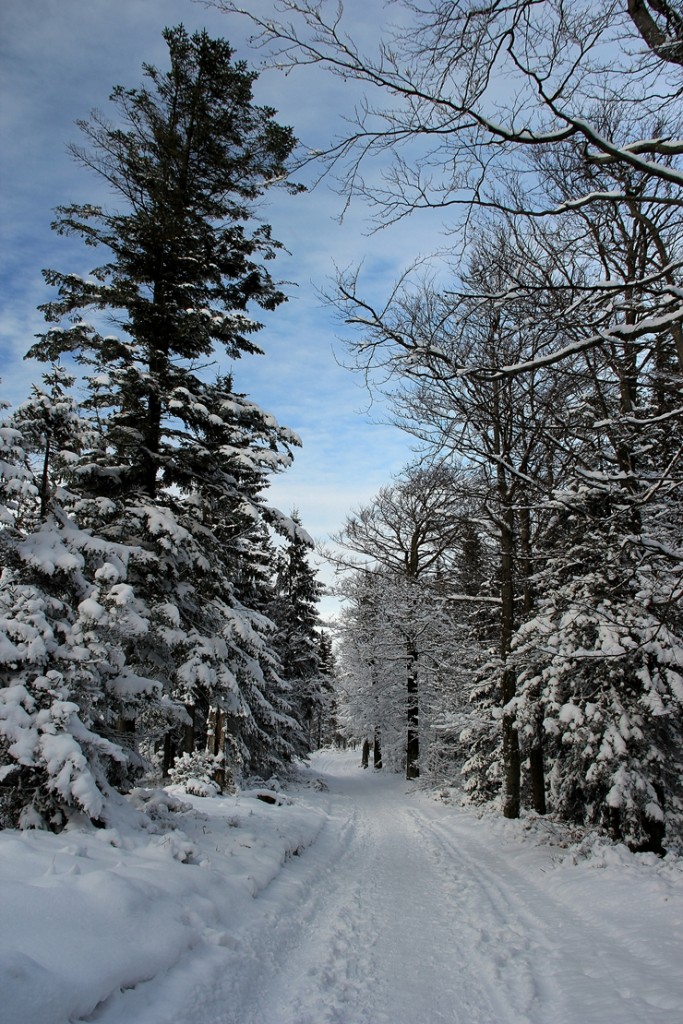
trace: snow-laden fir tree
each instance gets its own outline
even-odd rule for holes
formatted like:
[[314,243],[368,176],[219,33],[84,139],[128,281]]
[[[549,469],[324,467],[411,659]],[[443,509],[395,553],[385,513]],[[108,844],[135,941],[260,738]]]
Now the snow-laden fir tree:
[[666,557],[642,559],[641,539],[631,536],[632,511],[622,492],[607,493],[604,487],[584,486],[556,493],[556,518],[547,541],[554,546],[542,575],[545,593],[533,617],[518,630],[513,657],[520,671],[516,714],[523,745],[536,735],[539,725],[543,731],[550,809],[566,820],[603,827],[633,847],[662,852],[662,842],[680,834],[683,811],[683,640],[680,576],[673,535]]
[[32,394],[0,428],[0,498],[2,573],[0,580],[0,824],[45,825],[59,829],[73,812],[101,818],[113,787],[126,788],[140,767],[140,758],[122,739],[121,722],[136,717],[142,704],[154,707],[160,687],[156,679],[139,674],[129,659],[139,641],[146,642],[151,628],[148,608],[137,598],[127,582],[131,564],[141,553],[128,545],[112,543],[79,525],[74,517],[75,495],[69,490],[70,472],[84,447],[93,445],[93,427],[81,418],[68,390],[72,380],[57,368],[45,377],[46,388],[33,387]]
[[293,528],[283,547],[279,550],[276,564],[275,595],[269,612],[277,627],[275,642],[282,664],[282,670],[290,689],[290,696],[293,712],[303,731],[305,747],[302,753],[309,753],[318,747],[324,710],[323,683],[324,671],[320,642],[321,623],[317,605],[324,589],[307,557],[313,542],[301,525],[299,516],[295,511],[291,518]]
[[[229,43],[178,27],[164,32],[170,59],[168,71],[145,65],[146,84],[137,89],[115,88],[111,98],[119,121],[112,124],[98,111],[80,125],[87,143],[72,150],[79,161],[104,179],[120,205],[114,211],[85,203],[60,208],[54,228],[104,252],[104,259],[87,277],[46,270],[46,281],[57,289],[57,298],[43,308],[50,325],[29,354],[42,360],[70,356],[83,366],[88,396],[82,405],[99,425],[98,443],[82,445],[70,466],[74,522],[92,538],[138,552],[127,567],[125,600],[139,603],[148,624],[141,639],[132,630],[126,655],[141,677],[160,680],[162,697],[122,716],[122,731],[132,749],[142,738],[148,751],[163,748],[166,767],[179,752],[216,744],[236,763],[270,772],[292,757],[294,731],[270,624],[263,607],[250,605],[240,590],[246,561],[258,557],[252,539],[267,522],[280,522],[277,512],[266,509],[262,494],[270,474],[288,466],[298,438],[234,389],[230,379],[209,380],[207,370],[216,357],[260,352],[251,336],[262,326],[248,314],[252,304],[271,311],[285,298],[264,266],[281,247],[265,224],[249,229],[254,202],[272,185],[287,182],[287,162],[295,142],[291,130],[276,123],[273,110],[253,103],[254,73],[233,59]],[[104,603],[93,597],[92,618],[97,636],[107,637],[109,620]],[[240,735],[231,737],[230,721]]]

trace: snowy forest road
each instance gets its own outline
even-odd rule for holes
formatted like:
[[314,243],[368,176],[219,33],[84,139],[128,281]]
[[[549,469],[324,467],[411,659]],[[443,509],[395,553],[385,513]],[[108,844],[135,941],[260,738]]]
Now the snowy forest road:
[[644,901],[629,904],[627,890],[612,879],[605,890],[596,868],[582,874],[584,890],[563,882],[563,872],[552,870],[553,852],[528,843],[504,844],[486,821],[428,798],[394,774],[358,771],[356,757],[329,753],[317,756],[312,770],[329,788],[310,797],[325,804],[330,817],[318,840],[290,863],[254,903],[255,916],[236,942],[233,967],[214,986],[193,992],[192,1001],[173,1024],[499,1024],[675,1024],[683,1002],[679,949],[657,940],[657,905],[651,906],[651,919],[643,919]]

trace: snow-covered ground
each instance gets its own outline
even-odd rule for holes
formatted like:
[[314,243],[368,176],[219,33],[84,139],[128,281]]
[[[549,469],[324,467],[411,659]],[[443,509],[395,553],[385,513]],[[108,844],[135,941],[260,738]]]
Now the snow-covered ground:
[[559,831],[536,821],[509,822],[435,799],[394,775],[359,770],[357,752],[324,752],[315,756],[299,787],[270,805],[249,794],[210,799],[181,796],[183,807],[154,797],[157,833],[136,831],[123,824],[116,830],[72,830],[58,834],[0,832],[0,1019],[3,1024],[59,1024],[88,1021],[100,1024],[602,1024],[676,1024],[683,1019],[683,864],[596,843],[568,850],[558,844]]

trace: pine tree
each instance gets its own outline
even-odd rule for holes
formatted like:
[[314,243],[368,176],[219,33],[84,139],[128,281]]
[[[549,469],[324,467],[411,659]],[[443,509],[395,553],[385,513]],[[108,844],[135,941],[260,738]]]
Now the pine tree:
[[67,390],[71,380],[58,368],[45,376],[46,388],[33,387],[32,395],[1,427],[2,469],[0,487],[2,574],[0,581],[0,781],[0,824],[44,825],[59,829],[75,811],[100,819],[113,786],[126,789],[140,767],[140,759],[121,737],[120,722],[136,715],[141,701],[152,707],[160,684],[153,678],[139,675],[126,656],[149,626],[146,608],[136,599],[127,583],[129,567],[137,552],[129,546],[110,543],[78,525],[73,516],[75,499],[69,488],[69,470],[83,447],[92,442],[92,427],[82,420]]
[[[132,635],[126,656],[140,676],[162,680],[164,706],[143,705],[128,726],[131,746],[143,740],[148,753],[163,744],[166,769],[179,752],[219,745],[235,764],[273,770],[293,756],[292,728],[270,622],[243,585],[252,564],[262,557],[257,536],[279,517],[262,499],[269,475],[289,466],[298,438],[233,388],[230,376],[207,381],[206,367],[220,354],[233,359],[260,351],[252,338],[261,325],[250,317],[250,306],[273,310],[286,298],[264,266],[281,248],[267,225],[248,227],[255,201],[272,185],[287,182],[287,162],[295,143],[291,130],[276,123],[274,110],[253,103],[254,72],[233,57],[229,43],[178,27],[164,31],[171,64],[166,72],[145,64],[146,84],[137,89],[115,88],[111,97],[119,122],[117,126],[96,112],[80,125],[87,144],[71,148],[77,159],[106,180],[120,204],[114,212],[86,203],[59,208],[54,227],[108,253],[87,279],[54,270],[44,272],[47,283],[57,288],[57,298],[42,308],[51,325],[28,354],[44,360],[69,355],[84,367],[88,396],[83,405],[101,426],[99,443],[81,451],[73,470],[76,522],[107,543],[133,547],[139,554],[130,563],[125,585],[148,619],[144,635]],[[120,333],[114,336],[99,327],[112,320]]]
[[557,493],[555,520],[546,540],[549,557],[541,578],[547,591],[534,616],[518,632],[513,655],[520,671],[520,691],[516,701],[516,715],[523,743],[528,745],[541,727],[544,735],[550,807],[564,819],[603,828],[635,848],[662,852],[664,837],[679,834],[683,816],[683,731],[680,724],[683,701],[683,621],[678,600],[679,576],[667,559],[642,560],[637,537],[628,542],[633,513],[621,490],[583,485]]
[[290,688],[294,716],[301,727],[304,739],[304,748],[300,753],[308,753],[318,745],[323,705],[322,679],[323,675],[320,644],[318,604],[323,588],[307,558],[312,542],[302,527],[297,512],[292,515],[292,533],[279,554],[276,568],[275,595],[270,614],[277,626],[276,645],[281,659],[283,675]]

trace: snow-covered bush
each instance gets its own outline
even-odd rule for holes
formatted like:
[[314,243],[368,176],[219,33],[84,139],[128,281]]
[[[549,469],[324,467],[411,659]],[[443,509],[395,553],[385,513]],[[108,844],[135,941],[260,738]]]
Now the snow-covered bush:
[[208,752],[196,750],[190,754],[184,753],[176,760],[174,766],[169,771],[169,776],[173,784],[180,787],[189,794],[204,797],[212,797],[218,795],[222,790],[215,777],[223,772],[224,759],[222,754],[214,755]]

